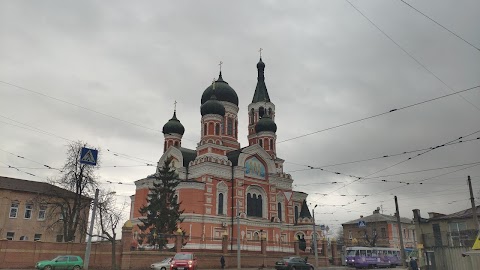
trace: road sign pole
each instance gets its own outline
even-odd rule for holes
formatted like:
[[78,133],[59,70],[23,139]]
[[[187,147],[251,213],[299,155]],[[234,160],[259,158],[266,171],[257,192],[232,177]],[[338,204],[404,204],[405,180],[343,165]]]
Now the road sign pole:
[[98,202],[99,189],[97,188],[95,193],[94,206],[93,204],[92,216],[89,231],[86,249],[85,253],[84,264],[84,270],[88,270],[90,253],[91,249],[91,243],[93,231],[94,222],[96,214],[96,210]]

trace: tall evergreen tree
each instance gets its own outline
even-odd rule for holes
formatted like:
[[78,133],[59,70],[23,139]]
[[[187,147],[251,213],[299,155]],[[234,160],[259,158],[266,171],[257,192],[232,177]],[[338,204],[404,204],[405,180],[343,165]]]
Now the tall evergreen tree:
[[175,194],[175,189],[179,184],[178,175],[173,167],[170,166],[173,158],[169,157],[165,161],[162,167],[158,168],[157,172],[154,176],[155,179],[153,185],[147,198],[147,205],[142,206],[139,211],[145,218],[139,218],[142,223],[139,227],[143,234],[147,235],[147,242],[151,244],[158,244],[159,248],[162,249],[166,247],[168,240],[165,236],[173,233],[177,228],[177,224],[184,220],[180,217],[184,210],[180,210],[180,205]]

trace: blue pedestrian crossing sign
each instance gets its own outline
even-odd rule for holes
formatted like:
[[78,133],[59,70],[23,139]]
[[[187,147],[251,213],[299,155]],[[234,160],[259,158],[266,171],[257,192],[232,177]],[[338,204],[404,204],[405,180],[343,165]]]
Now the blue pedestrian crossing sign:
[[86,148],[86,147],[81,148],[80,163],[91,165],[96,165],[97,162],[98,150]]
[[360,220],[359,222],[358,220],[358,227],[363,228],[361,227],[366,227],[366,222],[364,220]]

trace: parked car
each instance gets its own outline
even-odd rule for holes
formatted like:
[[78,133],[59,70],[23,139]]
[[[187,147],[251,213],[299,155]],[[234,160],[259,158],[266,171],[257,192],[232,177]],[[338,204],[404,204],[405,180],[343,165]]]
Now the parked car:
[[166,258],[160,262],[155,263],[151,264],[150,268],[154,270],[165,270],[170,269],[170,265],[173,258],[174,257],[170,257]]
[[79,270],[83,268],[83,261],[81,257],[80,256],[64,255],[60,255],[62,256],[58,256],[51,260],[46,260],[37,262],[35,266],[36,269],[45,270]]
[[281,260],[276,262],[275,265],[275,269],[280,270],[314,270],[314,266],[306,262],[304,258],[292,256],[290,257],[286,257]]
[[176,254],[171,262],[170,266],[170,270],[197,270],[197,259],[193,252],[180,252],[178,253],[176,253]]

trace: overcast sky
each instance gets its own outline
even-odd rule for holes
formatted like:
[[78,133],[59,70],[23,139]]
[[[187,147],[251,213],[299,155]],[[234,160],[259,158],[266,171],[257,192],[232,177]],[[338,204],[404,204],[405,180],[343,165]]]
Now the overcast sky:
[[[451,213],[471,207],[466,180],[470,174],[477,197],[480,189],[480,139],[439,147],[416,157],[423,151],[400,155],[395,154],[438,146],[470,134],[464,141],[480,137],[480,88],[475,89],[362,121],[302,137],[297,137],[428,100],[480,85],[480,51],[473,47],[480,47],[480,2],[475,0],[455,1],[406,1],[466,41],[460,39],[398,0],[299,1],[118,1],[25,1],[0,1],[0,175],[38,181],[58,176],[58,171],[45,169],[43,164],[59,168],[64,164],[67,140],[81,140],[102,150],[102,167],[97,171],[103,188],[115,190],[121,202],[134,193],[134,181],[155,171],[144,163],[156,163],[163,152],[162,126],[172,117],[174,100],[178,101],[176,114],[185,127],[183,146],[194,149],[200,137],[200,101],[202,93],[219,71],[218,61],[223,61],[222,76],[239,95],[239,139],[243,147],[247,145],[247,108],[255,90],[259,47],[263,48],[266,82],[271,100],[276,106],[278,156],[286,160],[285,169],[294,179],[294,189],[309,193],[308,202],[316,205],[316,222],[338,228],[341,223],[369,214],[379,206],[385,215],[395,213],[394,195],[398,196],[401,216],[412,218],[412,209],[419,208],[424,217],[429,212]],[[386,155],[396,156],[334,166],[329,165],[382,157]]]

